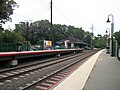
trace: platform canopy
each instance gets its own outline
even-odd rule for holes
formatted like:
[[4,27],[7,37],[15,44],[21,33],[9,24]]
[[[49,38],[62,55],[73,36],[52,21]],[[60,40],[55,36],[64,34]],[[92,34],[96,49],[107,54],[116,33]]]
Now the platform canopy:
[[77,38],[71,37],[69,37],[69,38],[61,40],[55,43],[61,45],[65,43],[66,40],[69,40],[69,43],[82,47],[80,46],[88,46],[90,45],[82,41]]

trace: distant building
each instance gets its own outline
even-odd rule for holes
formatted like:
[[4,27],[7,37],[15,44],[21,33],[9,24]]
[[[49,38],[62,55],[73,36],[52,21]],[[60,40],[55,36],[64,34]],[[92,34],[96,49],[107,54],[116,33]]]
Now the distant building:
[[71,48],[88,48],[89,45],[86,43],[78,39],[73,37],[69,37],[68,39],[61,40],[55,43],[61,47],[68,49]]

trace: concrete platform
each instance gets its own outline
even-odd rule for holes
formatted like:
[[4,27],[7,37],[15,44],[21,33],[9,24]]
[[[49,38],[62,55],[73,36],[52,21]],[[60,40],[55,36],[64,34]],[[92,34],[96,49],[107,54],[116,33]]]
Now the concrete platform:
[[52,90],[120,90],[120,61],[118,61],[115,57],[111,57],[111,56],[106,54],[106,50],[102,50],[100,51],[94,55],[86,62],[81,66],[74,72],[69,76],[62,82],[56,87]]
[[85,85],[83,90],[120,90],[120,61],[119,61],[114,57],[109,56],[111,55],[107,55],[105,51],[103,51],[98,59],[97,63],[96,63],[95,67],[92,72],[89,79],[88,80],[86,84],[87,85]]
[[102,50],[100,51],[94,55],[86,62],[81,66],[74,72],[63,81],[56,87],[52,90],[82,90],[91,72],[98,58],[102,51],[103,53],[103,50]]

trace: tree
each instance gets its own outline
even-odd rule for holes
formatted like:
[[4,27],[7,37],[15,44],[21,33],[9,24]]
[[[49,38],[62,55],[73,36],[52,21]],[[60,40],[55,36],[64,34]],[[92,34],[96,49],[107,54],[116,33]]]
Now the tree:
[[81,28],[83,27],[79,28],[74,28],[74,36],[82,41],[84,41],[85,37],[85,31]]
[[25,38],[19,33],[17,33],[11,30],[6,30],[8,29],[1,31],[0,32],[0,42],[4,43],[8,43],[19,42],[25,41]]
[[90,32],[86,32],[85,35],[84,42],[90,45],[91,43],[91,33]]
[[115,32],[114,36],[115,36],[116,41],[117,40],[119,47],[120,45],[120,30],[119,32]]
[[[21,34],[27,41],[27,34],[28,36],[28,41],[32,42],[30,43],[32,44],[36,44],[37,42],[42,40],[42,41],[46,39],[47,40],[53,40],[54,43],[58,41],[67,39],[71,37],[72,38],[74,37],[76,39],[80,39],[78,40],[84,41],[86,33],[82,28],[83,27],[79,28],[75,28],[74,26],[69,26],[71,25],[67,26],[68,25],[54,24],[52,26],[52,31],[50,28],[50,22],[47,20],[43,20],[39,21],[36,21],[30,24],[30,22],[27,30],[27,27],[25,26],[27,26],[25,22],[20,22],[20,23],[15,25],[15,29],[14,31]],[[88,33],[87,37],[86,35],[86,40],[88,43],[88,45],[90,40],[88,39],[91,39],[89,34],[91,33]]]
[[15,28],[14,32],[21,34],[25,39],[26,37],[26,30],[27,32],[25,22],[20,22],[19,24],[15,24]]
[[14,7],[17,7],[17,3],[15,1],[11,0],[0,0],[0,22],[1,24],[6,22],[7,21],[11,21],[10,15],[14,14],[13,13]]
[[105,48],[107,44],[107,39],[106,35],[103,36],[99,34],[96,36],[95,36],[93,41],[94,47],[99,48]]

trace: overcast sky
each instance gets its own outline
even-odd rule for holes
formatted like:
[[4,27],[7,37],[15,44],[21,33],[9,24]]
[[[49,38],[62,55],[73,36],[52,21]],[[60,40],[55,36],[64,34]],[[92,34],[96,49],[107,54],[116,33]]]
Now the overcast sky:
[[[81,27],[86,31],[92,32],[91,31],[91,24],[95,25],[94,26],[94,33],[95,35],[100,34],[104,35],[106,31],[106,28],[110,28],[110,24],[107,24],[106,21],[109,14],[113,14],[114,18],[114,22],[115,26],[114,32],[119,31],[120,29],[120,0],[53,0],[53,23],[56,24],[62,24],[71,25],[77,27]],[[39,20],[46,20],[44,19],[50,20],[50,0],[15,0],[19,6],[19,8],[17,8],[14,10],[14,14],[10,17],[12,17],[12,23],[8,22],[6,24],[4,27],[7,28],[14,28],[14,24],[17,23],[21,22],[19,21],[32,20],[32,22]],[[112,17],[110,17],[110,20],[112,20]]]

